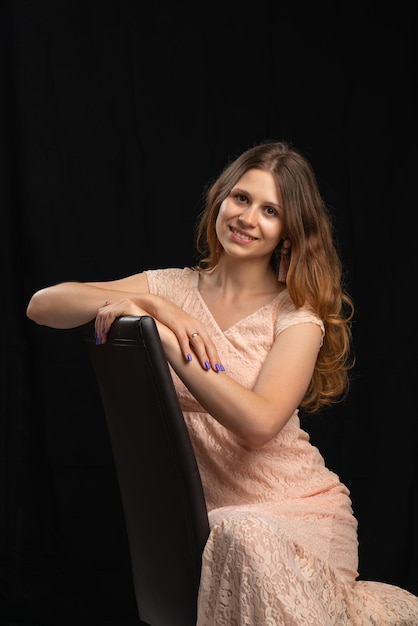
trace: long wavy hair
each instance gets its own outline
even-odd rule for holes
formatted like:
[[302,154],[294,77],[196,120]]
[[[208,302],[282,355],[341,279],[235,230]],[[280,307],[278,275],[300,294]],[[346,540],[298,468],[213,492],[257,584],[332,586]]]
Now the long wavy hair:
[[[250,169],[259,169],[271,172],[275,178],[282,197],[286,238],[290,243],[286,281],[287,291],[295,306],[309,305],[323,321],[325,328],[324,340],[318,356],[311,381],[300,406],[307,412],[312,413],[343,399],[348,391],[350,379],[349,373],[354,364],[352,345],[352,320],[354,313],[353,301],[345,288],[343,268],[334,238],[333,224],[327,207],[321,196],[312,166],[302,153],[286,142],[269,141],[257,145],[247,150],[227,165],[218,177],[207,189],[204,198],[204,207],[196,227],[196,248],[200,259],[194,268],[203,271],[216,267],[223,250],[217,239],[215,224],[221,204],[244,174]],[[277,273],[281,257],[282,239],[272,256],[271,263]]]

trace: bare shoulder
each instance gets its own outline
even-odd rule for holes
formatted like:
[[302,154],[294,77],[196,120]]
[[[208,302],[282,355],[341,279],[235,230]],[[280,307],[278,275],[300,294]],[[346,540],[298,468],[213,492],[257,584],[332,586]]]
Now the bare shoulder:
[[322,330],[315,322],[307,321],[287,328],[276,337],[265,363],[265,367],[277,372],[277,368],[281,373],[280,375],[286,378],[289,376],[303,376],[304,372],[310,378],[320,349],[322,344]]

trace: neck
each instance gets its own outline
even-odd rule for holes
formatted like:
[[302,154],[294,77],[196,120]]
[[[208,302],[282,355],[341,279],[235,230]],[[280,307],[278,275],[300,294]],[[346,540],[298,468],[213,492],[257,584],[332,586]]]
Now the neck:
[[252,260],[247,263],[241,261],[237,262],[233,259],[222,257],[216,267],[208,273],[208,277],[212,286],[216,288],[221,289],[225,292],[244,294],[244,293],[275,292],[279,290],[277,279],[269,262],[261,263],[257,263]]

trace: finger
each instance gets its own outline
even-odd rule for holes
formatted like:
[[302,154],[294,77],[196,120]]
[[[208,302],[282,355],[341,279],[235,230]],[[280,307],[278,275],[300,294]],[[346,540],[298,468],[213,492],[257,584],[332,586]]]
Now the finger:
[[205,334],[200,334],[196,331],[190,334],[189,343],[198,358],[200,363],[205,370],[211,369],[216,372],[225,371],[224,367],[220,361],[217,351],[211,339]]
[[111,303],[107,303],[107,304],[99,309],[95,322],[95,332],[96,344],[102,344],[106,343],[107,339],[107,335],[113,322],[115,318],[113,313],[108,308]]
[[[192,350],[197,357],[203,369],[207,370],[211,369],[211,365],[208,358],[205,348],[204,343],[197,331],[193,331],[188,338],[188,348]],[[191,356],[187,355],[188,360],[191,360]]]
[[[186,361],[192,361],[193,359],[192,352],[195,352],[194,347],[192,344],[192,340],[191,336],[193,333],[193,331],[188,334],[184,327],[179,325],[174,324],[171,328],[175,334],[180,347],[182,353]],[[197,332],[193,334],[197,337]]]
[[221,361],[218,353],[216,349],[216,348],[210,346],[206,346],[206,350],[208,357],[208,359],[210,363],[213,370],[217,372],[224,371],[225,371],[225,368]]
[[99,345],[106,343],[107,339],[107,332],[106,323],[102,316],[98,315],[96,318],[95,325],[95,334],[96,344]]

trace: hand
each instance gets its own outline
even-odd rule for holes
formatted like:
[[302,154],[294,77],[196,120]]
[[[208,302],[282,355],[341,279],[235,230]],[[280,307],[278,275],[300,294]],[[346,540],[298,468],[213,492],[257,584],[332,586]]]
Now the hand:
[[168,336],[164,331],[164,326],[168,328],[176,337],[183,355],[186,361],[192,361],[192,352],[196,355],[203,369],[212,369],[217,372],[224,370],[214,343],[205,327],[198,319],[193,317],[165,298],[154,296],[153,305],[146,310],[131,299],[122,299],[116,302],[106,302],[98,311],[95,323],[96,341],[99,345],[106,343],[108,334],[112,325],[116,318],[124,316],[131,316],[150,315],[155,319],[162,341]]
[[[196,318],[190,315],[169,301],[166,301],[163,314],[160,313],[156,321],[158,327],[160,323],[164,328],[168,328],[177,340],[184,358],[188,361],[192,360],[192,352],[196,355],[203,369],[207,370],[211,369],[216,372],[225,371],[225,369],[221,362],[215,345],[211,337],[204,324]],[[163,336],[163,331],[159,328],[160,332],[160,336]],[[164,320],[160,319],[164,316]]]
[[204,324],[200,321],[166,298],[153,294],[147,294],[145,306],[152,316],[158,321],[170,329],[176,337],[181,349],[184,358],[189,361],[192,357],[192,352],[195,353],[201,365],[205,370],[212,369],[217,372],[225,370],[221,362],[215,345]]
[[148,313],[133,301],[129,299],[122,299],[116,302],[107,302],[101,307],[98,310],[95,321],[95,335],[97,344],[105,344],[107,341],[107,336],[114,321],[118,318],[124,316],[135,316],[148,315]]

